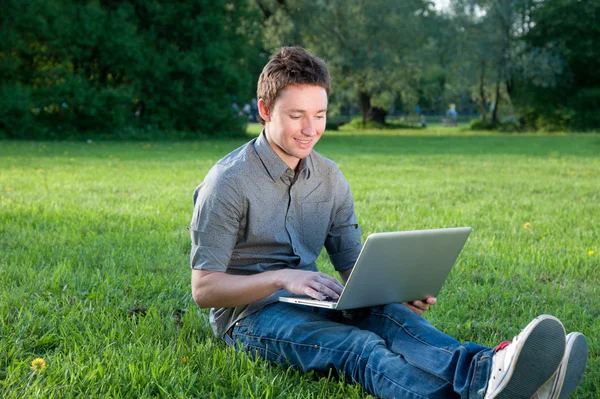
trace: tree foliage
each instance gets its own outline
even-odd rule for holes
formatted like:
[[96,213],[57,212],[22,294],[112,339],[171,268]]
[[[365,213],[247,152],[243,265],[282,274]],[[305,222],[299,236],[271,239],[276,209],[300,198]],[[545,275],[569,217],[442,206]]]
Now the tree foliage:
[[519,105],[528,112],[524,114],[532,126],[553,129],[572,129],[577,130],[600,129],[600,43],[597,39],[600,35],[600,2],[593,0],[570,1],[566,0],[538,1],[533,19],[534,25],[523,38],[530,52],[545,56],[554,74],[554,78],[549,85],[543,80],[528,79],[525,73],[519,85]]
[[3,39],[0,43],[0,129],[10,137],[65,137],[92,131],[115,135],[134,129],[167,129],[208,134],[243,133],[245,119],[236,117],[231,106],[233,96],[249,100],[252,91],[251,74],[261,43],[259,14],[245,1],[203,0],[172,2],[164,0],[101,1],[81,0],[4,0],[0,23]]
[[182,132],[179,136],[242,134],[246,119],[237,114],[232,103],[245,104],[254,94],[256,80],[269,54],[284,45],[302,45],[325,59],[331,68],[334,86],[329,104],[333,113],[359,106],[364,122],[384,122],[386,114],[394,109],[406,112],[418,105],[425,111],[442,113],[454,102],[460,112],[476,104],[485,125],[495,126],[509,120],[531,129],[599,130],[600,124],[600,3],[596,0],[450,0],[451,7],[438,13],[429,0],[191,0],[179,3],[162,0],[0,0],[0,136],[62,138],[99,133],[109,137],[133,137],[141,132],[157,137],[168,131]]
[[462,42],[463,69],[471,71],[473,77],[470,83],[484,122],[491,111],[491,124],[499,124],[500,109],[509,109],[504,115],[519,118],[521,125],[530,129],[551,129],[583,130],[600,128],[600,45],[596,39],[600,33],[600,3],[594,0],[452,0],[454,20],[464,28],[465,38]]
[[421,28],[427,16],[429,4],[422,0],[398,1],[380,0],[370,1],[320,0],[308,2],[297,0],[267,1],[258,2],[265,16],[265,44],[271,50],[287,44],[301,44],[327,60],[331,68],[338,102],[352,100],[359,103],[364,122],[375,118],[374,106],[389,108],[393,98],[414,75],[418,67],[411,53],[422,46],[427,38]]

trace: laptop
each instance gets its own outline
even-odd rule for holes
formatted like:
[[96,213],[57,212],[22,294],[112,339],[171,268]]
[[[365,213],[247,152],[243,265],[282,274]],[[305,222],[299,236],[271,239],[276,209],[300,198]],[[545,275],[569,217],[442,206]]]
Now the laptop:
[[422,300],[429,296],[437,296],[457,259],[471,231],[471,227],[460,227],[426,230],[375,233],[368,236],[345,286],[338,300],[317,300],[305,295],[281,296],[278,301],[296,304],[342,310],[359,308],[399,302],[410,302],[416,300]]

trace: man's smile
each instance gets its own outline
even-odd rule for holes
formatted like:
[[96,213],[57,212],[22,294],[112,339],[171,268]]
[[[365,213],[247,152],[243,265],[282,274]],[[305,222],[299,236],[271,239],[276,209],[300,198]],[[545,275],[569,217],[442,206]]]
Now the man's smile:
[[307,145],[311,143],[312,141],[312,139],[305,140],[297,139],[295,137],[294,141],[295,140],[299,143],[303,145]]

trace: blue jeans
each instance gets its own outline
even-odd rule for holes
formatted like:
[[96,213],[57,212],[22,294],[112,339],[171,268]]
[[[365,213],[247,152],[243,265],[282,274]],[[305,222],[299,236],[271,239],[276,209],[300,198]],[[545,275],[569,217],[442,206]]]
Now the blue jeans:
[[350,383],[358,383],[369,393],[380,398],[483,398],[490,373],[493,350],[473,343],[461,344],[453,338],[435,329],[430,323],[401,304],[393,304],[368,308],[350,318],[338,311],[314,308],[278,302],[269,305],[239,321],[232,329],[232,335],[223,337],[227,344],[236,346],[244,351],[271,361],[298,368],[305,372],[312,370],[324,373],[332,371]]

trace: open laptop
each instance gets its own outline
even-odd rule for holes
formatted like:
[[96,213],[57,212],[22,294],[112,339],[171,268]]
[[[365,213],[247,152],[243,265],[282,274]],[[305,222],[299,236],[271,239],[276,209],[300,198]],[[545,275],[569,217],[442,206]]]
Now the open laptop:
[[471,231],[470,227],[426,230],[376,233],[369,235],[340,296],[337,301],[327,300],[323,301],[314,299],[308,296],[281,296],[278,301],[341,310],[426,299],[429,295],[436,297],[449,274]]

